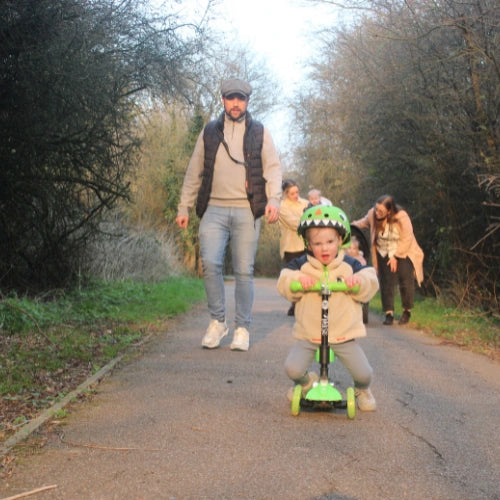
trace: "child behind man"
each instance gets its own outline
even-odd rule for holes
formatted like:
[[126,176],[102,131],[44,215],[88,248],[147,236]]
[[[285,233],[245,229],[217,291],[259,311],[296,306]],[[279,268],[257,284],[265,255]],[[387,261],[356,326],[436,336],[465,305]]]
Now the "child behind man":
[[[293,333],[298,340],[290,352],[285,362],[285,371],[294,382],[302,385],[304,397],[318,379],[318,374],[308,371],[321,341],[321,295],[316,292],[291,292],[290,285],[292,281],[299,281],[305,290],[320,281],[333,282],[343,280],[349,288],[359,284],[359,293],[331,293],[329,300],[329,344],[333,346],[336,357],[342,362],[353,378],[359,409],[363,411],[375,411],[376,403],[370,389],[372,370],[364,352],[355,339],[366,335],[366,330],[362,320],[361,303],[369,301],[378,290],[378,281],[374,268],[364,266],[357,260],[345,254],[343,247],[349,246],[351,235],[349,222],[345,214],[341,209],[331,206],[315,206],[306,210],[302,216],[298,231],[306,242],[307,254],[290,262],[281,272],[277,284],[278,290],[286,299],[296,303]],[[287,393],[290,400],[293,388]]]

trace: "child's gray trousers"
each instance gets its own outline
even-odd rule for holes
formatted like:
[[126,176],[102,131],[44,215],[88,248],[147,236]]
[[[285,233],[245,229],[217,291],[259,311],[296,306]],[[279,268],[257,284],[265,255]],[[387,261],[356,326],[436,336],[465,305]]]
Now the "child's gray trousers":
[[[335,344],[331,346],[334,352],[336,358],[340,360],[352,377],[356,388],[365,389],[370,386],[373,371],[363,350],[354,339],[345,343]],[[309,368],[315,357],[315,352],[320,346],[307,340],[298,340],[290,352],[285,362],[285,370],[288,376],[297,384],[303,384],[307,383],[309,379],[307,375]]]

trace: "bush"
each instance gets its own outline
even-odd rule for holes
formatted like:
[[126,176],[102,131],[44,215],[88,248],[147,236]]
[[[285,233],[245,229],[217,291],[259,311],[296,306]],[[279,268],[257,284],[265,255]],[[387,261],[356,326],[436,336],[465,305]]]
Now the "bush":
[[151,229],[128,227],[119,219],[105,223],[100,235],[90,245],[82,269],[83,275],[88,275],[104,281],[117,281],[127,279],[138,281],[156,282],[161,281],[173,275],[179,275],[182,269],[174,240],[167,232],[159,233]]
[[279,246],[280,234],[278,224],[268,224],[263,217],[262,222],[261,231],[255,265],[255,275],[263,277],[278,277],[280,271],[282,266],[282,260],[279,254]]

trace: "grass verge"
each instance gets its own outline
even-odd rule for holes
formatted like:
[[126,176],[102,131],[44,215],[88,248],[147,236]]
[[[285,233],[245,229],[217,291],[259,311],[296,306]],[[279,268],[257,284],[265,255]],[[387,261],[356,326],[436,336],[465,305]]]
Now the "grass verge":
[[59,400],[132,344],[153,332],[165,330],[167,320],[188,310],[194,303],[204,299],[205,293],[202,281],[194,278],[174,277],[162,282],[151,284],[128,281],[109,283],[96,283],[84,289],[61,295],[51,300],[29,300],[25,298],[5,298],[0,303],[0,442],[6,440],[16,429]]
[[[129,281],[109,283],[97,282],[87,288],[58,296],[50,300],[30,300],[22,298],[6,298],[0,301],[0,444],[21,426],[61,399],[119,354],[144,337],[157,331],[165,331],[168,319],[185,312],[195,303],[205,298],[202,280],[194,278],[174,277],[165,281],[151,284]],[[487,355],[493,359],[498,359],[500,339],[500,326],[498,321],[477,311],[469,312],[447,307],[434,299],[417,297],[409,326],[419,328],[450,342]],[[370,303],[370,310],[382,314],[379,294]],[[397,296],[396,311],[402,310]]]
[[[492,316],[480,311],[467,311],[448,306],[435,298],[423,297],[416,294],[415,302],[410,321],[410,326],[424,331],[437,337],[442,338],[444,342],[449,342],[489,356],[493,359],[499,359],[500,337],[500,322]],[[378,293],[370,302],[370,309],[378,313],[383,314],[381,305],[380,294]],[[396,295],[395,299],[396,319],[400,318],[397,311],[402,312],[400,297]]]

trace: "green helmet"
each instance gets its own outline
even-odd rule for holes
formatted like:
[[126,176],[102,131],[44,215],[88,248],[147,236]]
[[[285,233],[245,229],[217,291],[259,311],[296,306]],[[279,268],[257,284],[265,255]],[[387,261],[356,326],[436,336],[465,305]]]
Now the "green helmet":
[[306,230],[313,227],[332,227],[338,231],[342,239],[342,243],[341,248],[350,247],[351,235],[350,223],[344,211],[337,207],[333,206],[316,205],[305,210],[300,220],[298,228],[298,234],[306,241]]

